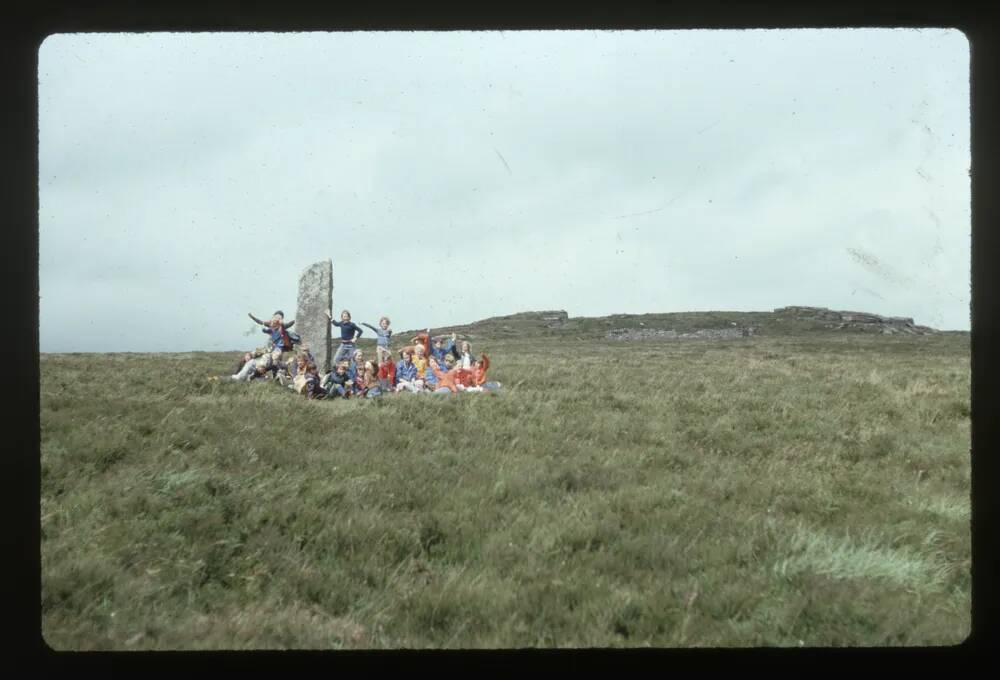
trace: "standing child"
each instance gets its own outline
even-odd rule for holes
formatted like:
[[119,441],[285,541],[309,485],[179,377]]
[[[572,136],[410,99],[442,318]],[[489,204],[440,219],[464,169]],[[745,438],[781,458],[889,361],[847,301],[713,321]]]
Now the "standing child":
[[356,348],[356,341],[363,335],[363,330],[351,321],[351,316],[349,310],[343,310],[341,314],[341,321],[337,321],[333,319],[332,315],[328,310],[326,313],[333,325],[339,327],[341,332],[341,343],[332,362],[336,364],[351,357]]
[[376,343],[376,358],[381,365],[383,358],[391,358],[391,353],[389,346],[392,332],[389,328],[390,320],[387,316],[382,316],[379,321],[379,327],[377,328],[363,321],[362,325],[366,326],[374,331],[377,336]]

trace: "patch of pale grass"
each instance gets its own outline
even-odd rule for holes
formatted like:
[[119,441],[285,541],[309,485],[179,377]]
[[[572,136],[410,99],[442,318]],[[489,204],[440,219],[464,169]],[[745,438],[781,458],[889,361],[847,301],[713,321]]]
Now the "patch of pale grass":
[[938,496],[933,497],[933,498],[922,500],[918,507],[922,510],[950,520],[963,521],[969,521],[971,517],[971,501],[967,498],[961,498]]
[[903,547],[889,547],[881,543],[870,533],[854,538],[849,535],[837,537],[799,525],[789,539],[790,557],[778,562],[774,569],[783,576],[809,572],[837,580],[858,579],[883,580],[915,592],[939,592],[945,585],[952,568],[934,554],[926,554]]
[[141,629],[126,638],[121,649],[140,649],[151,647],[162,649],[190,649],[192,638],[196,649],[226,647],[237,649],[253,649],[265,643],[268,647],[290,649],[328,649],[366,647],[370,646],[370,631],[350,617],[332,615],[316,605],[297,601],[287,602],[268,601],[261,603],[248,603],[203,613],[191,613],[173,630],[164,632],[163,639],[153,645]]
[[160,489],[162,492],[169,493],[177,489],[202,481],[205,477],[201,470],[194,468],[185,470],[166,472],[158,476],[160,484]]

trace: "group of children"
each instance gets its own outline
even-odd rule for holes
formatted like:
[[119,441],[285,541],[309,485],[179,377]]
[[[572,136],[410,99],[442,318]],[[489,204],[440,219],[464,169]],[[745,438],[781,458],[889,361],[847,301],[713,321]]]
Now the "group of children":
[[434,393],[478,392],[497,390],[502,384],[485,379],[490,361],[484,353],[475,359],[468,340],[457,344],[457,336],[431,338],[429,329],[413,337],[410,344],[399,351],[399,361],[395,361],[390,347],[392,332],[389,318],[382,316],[377,327],[363,323],[376,333],[376,361],[365,361],[363,351],[355,347],[364,330],[351,321],[351,314],[345,309],[338,321],[327,311],[330,322],[341,331],[341,343],[333,359],[333,371],[322,376],[308,345],[290,330],[295,320],[285,323],[283,314],[279,309],[267,323],[250,314],[251,319],[263,326],[262,332],[269,336],[267,346],[244,354],[231,380],[271,379],[308,398],[343,398],[372,397],[397,392]]

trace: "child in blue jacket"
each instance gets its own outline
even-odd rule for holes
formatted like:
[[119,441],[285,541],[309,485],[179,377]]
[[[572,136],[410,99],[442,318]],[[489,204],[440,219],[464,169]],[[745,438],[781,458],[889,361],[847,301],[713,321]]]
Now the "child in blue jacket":
[[421,390],[423,386],[423,381],[417,378],[417,367],[412,361],[412,355],[409,351],[403,350],[403,358],[396,366],[396,386],[395,391],[399,392],[405,389],[413,392],[417,392]]
[[339,396],[347,399],[351,393],[352,383],[347,374],[347,365],[345,361],[337,364],[336,369],[330,373],[326,380],[326,393],[331,397],[335,397]]
[[387,316],[382,316],[379,321],[379,327],[377,328],[363,321],[363,325],[373,330],[377,334],[376,345],[376,357],[379,363],[382,363],[385,357],[390,357],[391,353],[389,347],[389,342],[393,331],[389,329],[390,321]]
[[[269,351],[277,350],[281,353],[292,351],[294,342],[298,337],[288,332],[288,329],[294,325],[295,321],[284,322],[284,316],[282,311],[279,310],[274,313],[269,321],[265,322],[255,317],[251,312],[247,315],[256,323],[262,326],[262,332],[269,335]],[[280,354],[276,359],[279,360],[282,358]]]
[[341,334],[341,344],[336,353],[333,362],[336,364],[346,359],[350,359],[356,348],[356,341],[363,335],[363,330],[351,321],[351,316],[349,310],[343,310],[341,314],[341,321],[334,320],[332,315],[328,310],[326,313],[333,325],[340,328]]
[[439,365],[443,365],[445,360],[445,356],[450,352],[454,353],[455,344],[457,336],[454,332],[446,345],[443,337],[436,338],[430,351],[433,358],[435,358]]

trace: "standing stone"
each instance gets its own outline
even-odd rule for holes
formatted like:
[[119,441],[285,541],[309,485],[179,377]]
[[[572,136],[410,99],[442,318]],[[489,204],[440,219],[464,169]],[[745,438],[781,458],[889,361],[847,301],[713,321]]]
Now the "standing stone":
[[315,357],[317,366],[321,374],[329,372],[332,346],[331,335],[331,325],[326,312],[332,312],[332,260],[326,260],[310,265],[300,275],[295,330],[301,335],[303,342],[307,344]]

